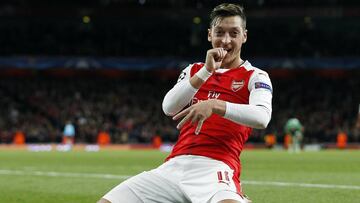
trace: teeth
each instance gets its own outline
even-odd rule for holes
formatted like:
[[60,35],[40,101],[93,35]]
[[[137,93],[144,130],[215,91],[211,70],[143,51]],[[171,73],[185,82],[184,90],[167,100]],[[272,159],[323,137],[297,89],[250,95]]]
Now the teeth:
[[232,50],[228,48],[227,48],[224,48],[222,49],[228,52]]

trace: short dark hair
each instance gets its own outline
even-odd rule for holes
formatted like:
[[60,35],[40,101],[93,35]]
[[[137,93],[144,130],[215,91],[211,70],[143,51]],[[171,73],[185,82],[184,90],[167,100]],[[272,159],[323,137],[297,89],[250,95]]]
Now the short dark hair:
[[246,16],[244,10],[245,9],[241,6],[236,4],[227,3],[223,3],[215,7],[212,11],[210,15],[210,27],[214,25],[218,20],[223,18],[225,17],[238,16],[242,19],[243,23],[243,27],[245,30],[246,26]]

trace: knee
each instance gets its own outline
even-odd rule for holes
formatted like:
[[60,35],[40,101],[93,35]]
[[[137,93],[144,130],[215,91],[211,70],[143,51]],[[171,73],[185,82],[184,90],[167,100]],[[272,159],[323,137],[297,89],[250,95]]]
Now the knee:
[[212,197],[212,198],[210,202],[213,203],[251,203],[251,199],[250,201],[246,196],[244,196],[232,191],[221,191],[217,193]]
[[242,199],[244,200],[239,201],[237,200],[227,199],[219,201],[218,203],[251,203],[253,202],[249,199],[247,198]]
[[217,202],[220,203],[242,203],[240,202],[236,200],[227,199],[229,200],[224,200]]
[[103,198],[102,198],[98,201],[96,202],[98,203],[111,203],[111,202]]

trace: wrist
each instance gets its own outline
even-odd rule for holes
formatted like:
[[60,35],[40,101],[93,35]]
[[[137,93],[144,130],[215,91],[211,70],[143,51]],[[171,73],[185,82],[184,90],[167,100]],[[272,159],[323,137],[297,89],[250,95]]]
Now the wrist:
[[218,115],[220,116],[224,116],[226,111],[226,102],[225,102],[221,100],[215,99],[210,99],[209,101],[211,104],[211,108],[213,113]]
[[213,73],[214,71],[213,70],[215,69],[209,68],[209,66],[204,65],[204,66],[209,73]]
[[195,75],[202,80],[205,81],[212,75],[212,71],[211,73],[204,65]]

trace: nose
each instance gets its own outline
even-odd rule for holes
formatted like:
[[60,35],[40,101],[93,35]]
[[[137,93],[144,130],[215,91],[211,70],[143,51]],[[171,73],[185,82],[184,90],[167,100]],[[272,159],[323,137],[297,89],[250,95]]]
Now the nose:
[[226,44],[230,43],[231,39],[229,33],[225,33],[221,41],[222,41],[222,43]]

